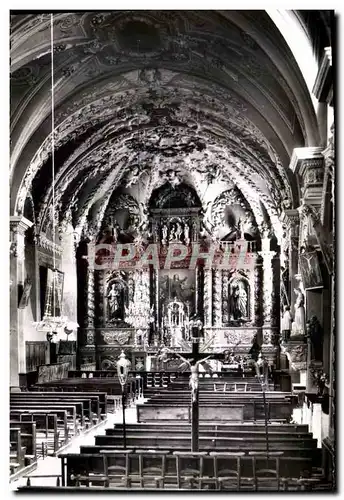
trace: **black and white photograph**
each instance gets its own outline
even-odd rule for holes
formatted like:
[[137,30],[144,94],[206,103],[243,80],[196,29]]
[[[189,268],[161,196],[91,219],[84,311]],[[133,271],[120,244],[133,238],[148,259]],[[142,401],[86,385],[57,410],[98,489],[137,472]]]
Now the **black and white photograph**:
[[337,10],[289,9],[279,7],[223,9],[153,9],[143,3],[139,9],[60,9],[56,1],[45,10],[8,10],[9,44],[8,75],[10,128],[4,131],[9,147],[10,171],[3,184],[9,184],[9,242],[5,241],[10,286],[4,287],[9,303],[9,421],[5,426],[10,438],[9,461],[4,475],[12,493],[130,493],[241,492],[338,493],[336,329],[336,150],[336,65],[339,60]]

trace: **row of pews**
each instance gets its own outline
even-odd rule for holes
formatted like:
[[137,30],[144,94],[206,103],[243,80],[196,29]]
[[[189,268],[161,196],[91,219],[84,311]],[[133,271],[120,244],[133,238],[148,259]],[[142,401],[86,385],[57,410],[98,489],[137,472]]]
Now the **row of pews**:
[[[60,453],[61,467],[58,491],[101,490],[140,490],[145,489],[184,490],[271,491],[285,490],[289,491],[331,489],[329,485],[324,481],[321,468],[321,452],[307,425],[290,424],[290,416],[296,403],[291,394],[280,391],[268,391],[265,395],[265,406],[262,393],[256,390],[257,379],[245,380],[246,388],[233,385],[241,382],[233,379],[226,387],[214,388],[214,381],[200,379],[200,415],[199,452],[191,452],[191,427],[189,418],[184,418],[183,408],[190,410],[190,394],[186,380],[178,379],[170,383],[168,387],[161,387],[143,404],[137,404],[139,423],[126,425],[126,449],[123,448],[123,424],[117,424],[106,430],[105,435],[96,435],[94,445],[80,445],[80,453]],[[250,415],[253,402],[266,408],[269,402],[276,410],[270,412],[269,421],[265,426],[265,417],[252,419]],[[20,490],[47,491],[54,488],[37,486],[29,480],[29,484]],[[233,419],[232,407],[242,408]]]
[[[122,388],[116,376],[109,379],[82,378],[78,379],[64,379],[33,385],[29,391],[15,392],[10,393],[10,481],[37,468],[37,459],[51,455],[56,456],[59,451],[69,444],[74,437],[106,420],[107,414],[115,412],[121,408],[121,396]],[[142,385],[139,379],[129,378],[125,388],[127,406],[133,405],[142,395]]]
[[18,473],[33,470],[38,458],[56,454],[61,448],[69,443],[73,437],[105,420],[107,413],[107,402],[106,393],[95,393],[33,392],[10,393],[10,479],[17,477]]

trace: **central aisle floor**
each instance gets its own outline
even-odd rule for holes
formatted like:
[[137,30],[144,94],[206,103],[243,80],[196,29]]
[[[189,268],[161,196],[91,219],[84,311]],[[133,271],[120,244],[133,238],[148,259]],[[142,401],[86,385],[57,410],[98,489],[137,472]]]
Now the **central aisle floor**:
[[[97,426],[73,439],[70,444],[65,447],[61,453],[80,453],[80,445],[93,445],[95,442],[95,435],[105,435],[105,430],[112,427],[115,423],[122,423],[122,408],[115,413],[108,413],[107,420]],[[32,473],[28,474],[31,479],[31,485],[56,486],[56,478],[34,478],[35,475],[56,475],[61,474],[61,459],[57,457],[46,457],[48,458],[38,460],[37,467]],[[137,423],[136,405],[131,407],[126,409],[125,412],[126,423]],[[27,478],[21,478],[10,483],[10,490],[14,491],[20,486],[26,486]],[[142,404],[146,399],[137,400],[137,404]]]

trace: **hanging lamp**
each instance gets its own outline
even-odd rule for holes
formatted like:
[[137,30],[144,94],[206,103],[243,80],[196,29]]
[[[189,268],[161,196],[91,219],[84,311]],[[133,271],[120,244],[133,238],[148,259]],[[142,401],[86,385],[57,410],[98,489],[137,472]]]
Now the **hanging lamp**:
[[51,104],[52,126],[51,136],[52,138],[51,142],[52,146],[51,152],[52,154],[52,237],[54,243],[53,248],[53,261],[52,278],[46,293],[46,301],[43,320],[33,323],[38,331],[47,332],[47,340],[54,341],[58,333],[64,332],[68,338],[71,333],[79,327],[78,323],[69,320],[67,316],[62,316],[62,298],[61,273],[56,267],[56,255],[55,246],[56,236],[55,205],[55,150],[54,135],[55,131],[54,114],[54,58],[53,17],[51,13]]

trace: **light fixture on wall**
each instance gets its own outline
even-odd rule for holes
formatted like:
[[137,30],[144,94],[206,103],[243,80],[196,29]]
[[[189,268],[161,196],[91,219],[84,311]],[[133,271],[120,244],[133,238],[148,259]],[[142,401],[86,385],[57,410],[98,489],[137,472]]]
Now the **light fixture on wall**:
[[63,279],[60,277],[64,275],[56,267],[56,252],[55,248],[56,234],[55,205],[55,140],[54,136],[55,132],[54,109],[54,49],[53,26],[53,14],[51,14],[51,21],[50,25],[51,31],[51,104],[52,128],[51,132],[52,176],[52,203],[51,207],[52,225],[52,239],[54,244],[52,249],[53,257],[53,270],[49,269],[50,278],[47,290],[44,316],[41,321],[33,323],[38,331],[47,332],[47,339],[51,342],[57,339],[57,333],[66,333],[67,337],[73,331],[77,329],[79,325],[75,322],[69,320],[67,316],[62,316],[62,297]]

